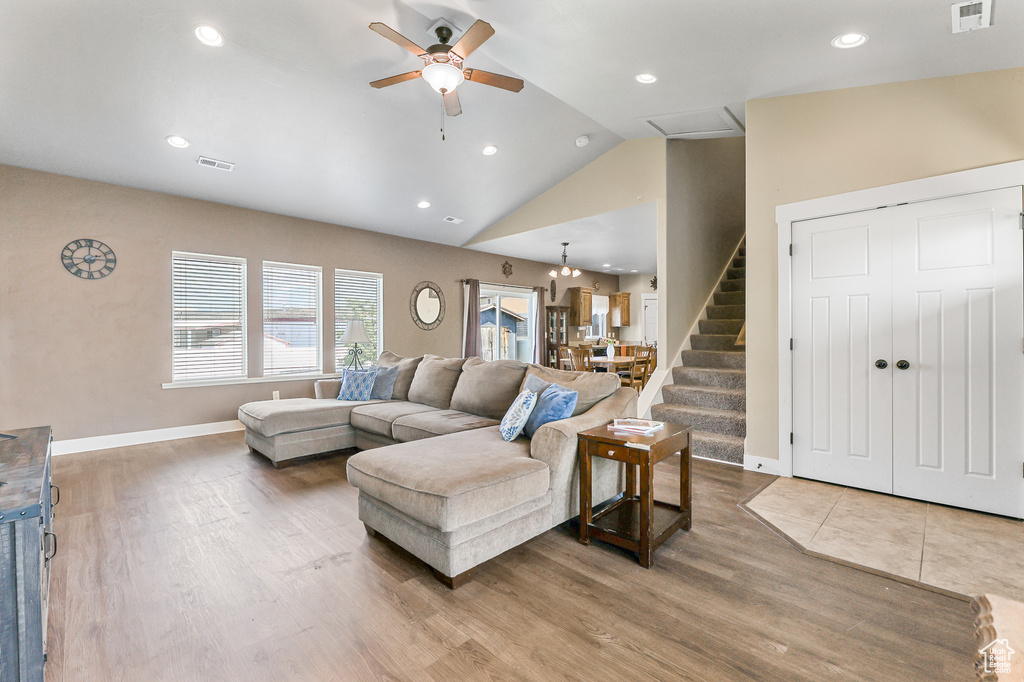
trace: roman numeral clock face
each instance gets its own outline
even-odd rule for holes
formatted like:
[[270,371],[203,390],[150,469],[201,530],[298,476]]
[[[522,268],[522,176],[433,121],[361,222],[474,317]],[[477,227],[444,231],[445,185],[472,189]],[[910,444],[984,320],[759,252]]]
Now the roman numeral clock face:
[[91,239],[78,239],[67,244],[62,251],[61,258],[64,267],[72,274],[83,279],[100,279],[108,275],[115,269],[116,259],[114,252],[105,244],[99,241]]

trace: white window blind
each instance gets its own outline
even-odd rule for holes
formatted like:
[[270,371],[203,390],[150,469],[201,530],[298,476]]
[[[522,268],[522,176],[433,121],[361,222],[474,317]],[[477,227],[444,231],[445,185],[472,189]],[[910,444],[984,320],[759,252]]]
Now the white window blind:
[[364,362],[375,363],[378,356],[383,349],[383,341],[380,325],[382,317],[382,274],[337,269],[335,273],[335,370],[341,371],[352,344],[342,344],[340,340],[347,327],[349,320],[356,319],[362,320],[371,344],[363,344],[360,348]]
[[320,373],[322,365],[321,286],[321,267],[268,262],[263,262],[263,365],[264,375],[307,373]]
[[237,258],[172,252],[172,326],[173,340],[172,381],[181,381],[245,377],[247,373],[246,350],[246,260]]

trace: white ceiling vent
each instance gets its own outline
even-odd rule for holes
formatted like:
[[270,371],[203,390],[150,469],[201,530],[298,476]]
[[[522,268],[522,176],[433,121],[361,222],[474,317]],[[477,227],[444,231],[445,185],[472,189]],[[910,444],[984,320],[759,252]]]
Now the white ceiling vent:
[[448,223],[455,224],[460,224],[464,222],[463,219],[451,216],[446,216],[448,217],[443,218],[443,221]]
[[966,32],[991,26],[991,0],[969,0],[971,1],[955,3],[951,6],[952,20],[952,33]]
[[726,107],[646,117],[642,119],[662,136],[675,139],[697,139],[744,136],[744,128]]
[[198,165],[217,169],[229,172],[233,171],[235,164],[206,157],[200,156],[197,161]]

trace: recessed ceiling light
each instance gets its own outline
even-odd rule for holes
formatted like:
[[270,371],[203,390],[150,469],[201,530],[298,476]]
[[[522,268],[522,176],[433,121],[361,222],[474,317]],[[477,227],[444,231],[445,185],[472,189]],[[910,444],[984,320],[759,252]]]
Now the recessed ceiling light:
[[635,76],[636,81],[642,84],[651,84],[657,81],[657,77],[655,75],[647,73],[640,73]]
[[606,268],[611,267],[611,264],[606,263],[601,266]]
[[166,138],[167,143],[174,147],[179,148],[186,148],[190,146],[190,142],[185,138],[181,136],[177,135],[171,135]]
[[423,200],[425,201],[421,201],[417,204],[418,208],[425,209],[425,208],[429,208],[431,206],[430,202]]
[[632,271],[631,269],[631,273],[637,273],[638,271],[637,269],[633,269]]
[[603,269],[602,272],[607,273],[611,271],[608,269]]
[[494,145],[488,145],[483,148],[482,153],[485,155],[494,155],[498,151],[498,147]]
[[205,45],[213,47],[221,47],[224,43],[224,39],[222,34],[215,28],[209,25],[200,25],[195,28],[194,32],[198,40]]
[[850,33],[842,34],[833,39],[831,44],[836,48],[847,49],[860,46],[867,42],[868,38],[866,34],[852,32]]

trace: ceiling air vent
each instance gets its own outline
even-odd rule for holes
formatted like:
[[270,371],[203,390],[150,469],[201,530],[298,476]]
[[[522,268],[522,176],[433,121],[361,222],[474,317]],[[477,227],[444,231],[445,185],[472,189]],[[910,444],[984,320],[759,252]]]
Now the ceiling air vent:
[[991,26],[991,0],[969,0],[971,1],[955,3],[951,6],[952,20],[952,33],[966,32]]
[[444,218],[443,217],[443,221],[448,223],[455,224],[460,224],[464,222],[463,219],[457,218],[452,216],[448,216]]
[[197,161],[198,165],[230,172],[234,170],[235,164],[206,157],[200,156]]
[[674,139],[699,139],[740,136],[744,136],[744,128],[726,107],[646,117],[642,119],[663,137]]

